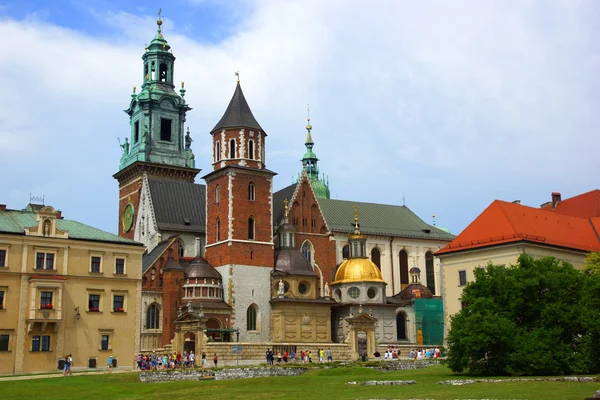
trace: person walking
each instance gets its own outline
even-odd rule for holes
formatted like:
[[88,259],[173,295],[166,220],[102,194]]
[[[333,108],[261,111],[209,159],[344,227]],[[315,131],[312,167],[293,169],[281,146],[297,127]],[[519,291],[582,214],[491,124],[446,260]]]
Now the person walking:
[[328,348],[326,352],[327,357],[327,361],[330,362],[332,362],[332,352],[330,348]]
[[108,371],[106,372],[111,373],[112,371],[113,363],[113,359],[112,355],[109,355],[108,360]]
[[218,361],[218,357],[216,353],[215,352],[213,359],[215,368],[216,366],[217,368]]

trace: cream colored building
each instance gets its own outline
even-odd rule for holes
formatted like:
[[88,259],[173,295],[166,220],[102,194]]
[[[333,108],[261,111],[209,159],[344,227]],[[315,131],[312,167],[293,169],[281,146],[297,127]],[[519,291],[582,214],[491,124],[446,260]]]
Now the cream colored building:
[[484,267],[489,263],[508,266],[516,264],[518,258],[523,252],[535,258],[551,256],[569,263],[578,268],[582,267],[583,261],[589,252],[600,250],[600,245],[595,226],[599,224],[598,218],[592,215],[588,218],[561,214],[550,209],[539,209],[501,201],[495,201],[448,245],[434,255],[440,259],[442,275],[441,283],[444,306],[445,330],[449,330],[451,317],[463,308],[462,297],[463,290],[468,283],[474,280],[474,270],[478,267]]
[[74,370],[98,367],[106,369],[108,357],[112,356],[118,367],[131,367],[139,344],[140,328],[141,276],[143,245],[74,221],[62,219],[61,213],[48,206],[29,205],[26,210],[10,210],[0,204],[0,374],[34,373],[57,370],[65,355],[72,354]]

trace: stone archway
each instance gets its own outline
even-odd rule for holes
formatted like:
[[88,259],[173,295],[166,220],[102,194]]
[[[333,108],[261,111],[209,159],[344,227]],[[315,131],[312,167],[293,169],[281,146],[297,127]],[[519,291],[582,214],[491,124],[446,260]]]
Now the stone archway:
[[[193,310],[189,310],[182,313],[174,320],[175,328],[175,341],[174,339],[175,352],[182,353],[187,350],[187,351],[191,351],[186,348],[186,339],[194,338],[193,349],[195,354],[201,354],[206,340],[204,333],[207,318],[205,318],[202,314],[198,315]],[[188,339],[187,343],[192,342]]]
[[346,319],[349,328],[348,339],[352,352],[352,360],[362,359],[363,355],[366,359],[375,352],[377,345],[375,335],[375,328],[377,319],[367,314],[362,313],[354,317],[350,317]]

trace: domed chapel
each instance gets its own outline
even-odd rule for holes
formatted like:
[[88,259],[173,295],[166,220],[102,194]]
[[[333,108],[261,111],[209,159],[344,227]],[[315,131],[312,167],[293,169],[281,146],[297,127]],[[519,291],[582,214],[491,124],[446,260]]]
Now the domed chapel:
[[[275,192],[272,185],[276,173],[266,166],[267,133],[251,111],[238,78],[230,102],[214,127],[209,132],[213,168],[202,177],[204,184],[194,182],[200,170],[195,167],[191,129],[186,124],[186,115],[191,109],[185,98],[185,83],[175,90],[175,56],[162,31],[162,19],[157,19],[157,33],[142,55],[142,84],[139,93],[134,87],[127,110],[131,126],[124,142],[118,172],[113,175],[119,184],[119,235],[143,243],[147,250],[143,259],[141,297],[141,351],[169,348],[199,352],[216,343],[258,344],[263,347],[285,346],[290,349],[338,344],[347,347],[350,358],[373,353],[378,346],[442,344],[443,340],[443,309],[440,293],[440,266],[433,253],[451,241],[454,236],[423,221],[404,205],[391,205],[331,199],[329,178],[320,173],[310,117],[306,126],[305,152],[294,183]],[[196,147],[207,141],[196,138]]]

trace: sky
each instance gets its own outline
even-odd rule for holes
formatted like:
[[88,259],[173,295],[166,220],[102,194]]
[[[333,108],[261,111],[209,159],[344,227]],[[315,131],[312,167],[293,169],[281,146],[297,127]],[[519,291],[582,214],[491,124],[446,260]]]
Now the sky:
[[560,191],[565,198],[599,188],[600,103],[600,2],[592,0],[491,1],[267,0],[245,1],[189,0],[154,1],[64,0],[0,0],[0,88],[0,159],[2,163],[0,202],[15,210],[25,207],[32,196],[44,196],[45,203],[63,211],[63,216],[115,233],[118,226],[118,183],[111,176],[118,171],[121,149],[118,142],[130,134],[127,109],[133,86],[141,87],[143,47],[155,36],[158,9],[162,7],[164,34],[175,54],[175,81],[185,81],[187,103],[193,108],[187,116],[200,177],[211,170],[211,130],[221,117],[235,89],[235,71],[240,71],[241,84],[254,115],[267,134],[267,168],[279,173],[274,182],[275,191],[289,185],[300,170],[306,135],[306,107],[310,104],[312,133],[321,171],[329,177],[332,198],[407,206],[429,224],[434,213],[437,224],[457,235],[496,198],[536,207],[550,199],[551,192]]

